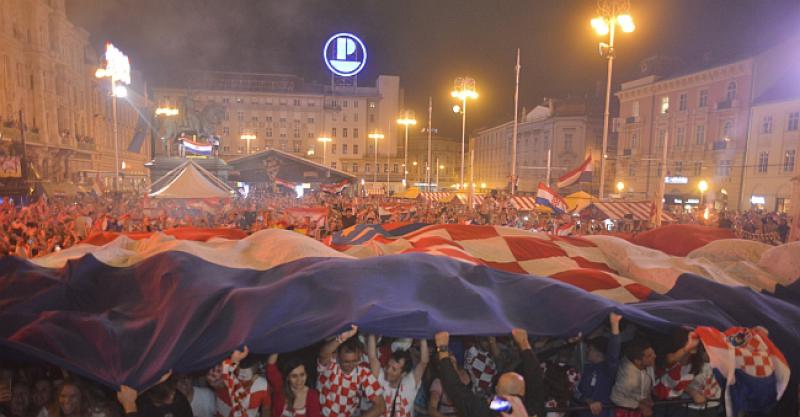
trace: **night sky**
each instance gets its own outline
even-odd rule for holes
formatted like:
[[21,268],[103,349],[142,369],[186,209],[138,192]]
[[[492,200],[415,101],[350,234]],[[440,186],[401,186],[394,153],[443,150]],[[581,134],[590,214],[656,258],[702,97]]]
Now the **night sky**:
[[[468,130],[513,118],[514,57],[517,46],[522,50],[520,104],[530,108],[544,97],[592,94],[603,89],[606,75],[605,62],[597,53],[597,38],[588,23],[595,14],[595,0],[148,0],[66,0],[70,20],[89,31],[98,50],[107,39],[130,55],[133,67],[143,72],[150,86],[180,85],[181,70],[194,69],[289,73],[324,82],[330,79],[320,55],[326,37],[341,30],[357,33],[366,42],[370,58],[359,79],[361,85],[371,85],[378,74],[399,74],[408,105],[425,125],[428,95],[434,99],[434,125],[450,136],[460,136],[460,119],[452,112],[449,94],[454,77],[465,74],[476,78],[480,99],[469,107]],[[631,13],[637,26],[636,32],[618,36],[614,83],[636,78],[640,59],[657,54],[677,56],[694,66],[709,51],[714,62],[723,62],[748,55],[790,35],[800,21],[800,0],[631,0]]]

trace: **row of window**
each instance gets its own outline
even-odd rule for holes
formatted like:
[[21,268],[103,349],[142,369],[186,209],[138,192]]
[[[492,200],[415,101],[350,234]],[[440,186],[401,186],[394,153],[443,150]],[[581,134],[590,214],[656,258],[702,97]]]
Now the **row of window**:
[[[800,130],[800,112],[793,112],[788,115],[786,126],[786,131],[796,131]],[[761,133],[768,134],[773,132],[773,115],[764,115],[762,119],[760,130]]]
[[[731,104],[736,97],[737,93],[737,85],[735,81],[730,81],[726,88],[725,103]],[[708,89],[699,90],[698,97],[698,108],[704,108],[708,106]],[[662,115],[668,113],[670,108],[670,96],[661,96],[659,111]],[[686,111],[688,108],[688,93],[681,93],[678,97],[678,111]],[[639,116],[639,101],[632,102],[632,114],[635,118]]]
[[[683,147],[686,143],[686,134],[685,127],[676,127],[674,140],[670,140],[674,147]],[[701,124],[696,126],[693,133],[695,145],[704,145],[706,142],[706,132],[705,125]],[[724,122],[722,128],[722,137],[727,141],[731,141],[733,134],[733,122],[729,120]],[[666,129],[658,129],[655,147],[661,149],[666,138]],[[638,148],[639,142],[638,132],[631,132],[629,136],[629,148],[634,149]]]
[[[360,167],[358,163],[352,163],[350,166],[350,172],[359,173]],[[364,173],[367,174],[371,173],[372,164],[368,163],[364,167]],[[395,163],[392,168],[392,173],[399,173],[399,164]],[[389,169],[389,164],[383,164],[383,168],[383,173],[388,173]],[[337,169],[337,165],[336,161],[331,161],[331,168]],[[382,164],[378,163],[376,167],[379,173],[381,170],[381,166]],[[343,164],[343,169],[346,171],[349,167],[345,164]]]
[[[341,154],[344,155],[348,154],[348,144],[341,144]],[[358,155],[359,153],[359,145],[357,144],[353,144],[352,147],[352,154],[354,155]],[[337,144],[331,144],[331,154],[337,154]]]
[[[359,138],[359,129],[357,128],[352,128],[352,137],[355,138]],[[348,137],[348,132],[349,132],[348,128],[342,128],[341,131],[343,139]],[[338,130],[334,127],[335,128],[331,128],[331,137],[336,139]]]
[[[786,173],[790,173],[794,172],[796,163],[796,150],[788,150],[784,152],[783,159],[781,166],[782,172]],[[763,151],[759,153],[756,169],[757,173],[767,173],[769,169],[769,152]]]

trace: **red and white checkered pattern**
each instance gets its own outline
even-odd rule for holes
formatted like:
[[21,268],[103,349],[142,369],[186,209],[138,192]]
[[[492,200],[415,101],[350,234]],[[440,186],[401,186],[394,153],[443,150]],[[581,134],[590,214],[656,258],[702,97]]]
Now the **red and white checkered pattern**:
[[772,361],[770,357],[767,345],[759,338],[748,334],[747,337],[748,339],[743,346],[738,346],[734,348],[736,360],[736,367],[742,370],[750,376],[765,377],[770,375],[774,372]]
[[684,364],[676,363],[668,368],[662,368],[656,369],[656,382],[653,388],[653,392],[656,398],[663,400],[672,399],[680,397],[696,377],[691,372],[692,367],[691,363]]
[[512,206],[517,209],[521,211],[534,211],[537,205],[535,196],[513,196],[510,201]]
[[222,378],[224,385],[224,389],[217,390],[216,394],[217,414],[222,417],[258,417],[261,407],[269,407],[271,400],[266,379],[259,376],[255,376],[252,383],[247,387],[237,378],[236,373],[237,367],[228,359],[223,362],[222,369]]
[[579,238],[556,236],[543,233],[533,233],[518,229],[496,226],[430,225],[396,239],[382,237],[374,239],[363,245],[356,245],[346,248],[342,252],[358,257],[410,253],[422,253],[448,257],[477,265],[482,265],[510,272],[550,277],[622,303],[633,303],[646,299],[651,292],[650,287],[619,275],[608,265],[606,257],[595,243]]
[[464,362],[464,367],[470,374],[472,378],[473,389],[487,393],[491,392],[492,384],[493,379],[497,373],[497,367],[495,362],[491,357],[489,353],[475,346],[471,346],[465,353]]
[[382,389],[377,379],[368,368],[362,364],[358,365],[351,373],[345,374],[334,358],[327,365],[317,364],[318,378],[317,385],[320,392],[320,401],[322,408],[322,412],[325,417],[351,417],[357,412],[360,400],[362,396],[372,402],[378,395],[382,395]]

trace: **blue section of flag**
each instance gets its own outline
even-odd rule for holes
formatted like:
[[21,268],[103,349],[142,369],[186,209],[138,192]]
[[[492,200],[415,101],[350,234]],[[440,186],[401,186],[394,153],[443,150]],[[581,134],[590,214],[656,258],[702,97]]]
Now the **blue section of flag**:
[[333,234],[331,242],[334,245],[358,245],[363,244],[379,235],[387,238],[398,237],[418,230],[428,225],[423,223],[412,223],[402,225],[395,227],[391,227],[388,225],[366,224],[359,224],[348,228],[342,231]]
[[128,152],[140,153],[142,146],[147,135],[148,129],[151,124],[151,120],[145,116],[151,112],[151,109],[144,107],[138,109],[139,116],[138,119],[134,134],[128,146]]

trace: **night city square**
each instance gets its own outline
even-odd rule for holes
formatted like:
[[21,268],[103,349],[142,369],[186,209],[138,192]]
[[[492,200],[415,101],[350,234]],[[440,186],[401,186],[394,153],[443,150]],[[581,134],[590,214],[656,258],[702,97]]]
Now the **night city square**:
[[800,0],[0,0],[0,417],[800,417]]

